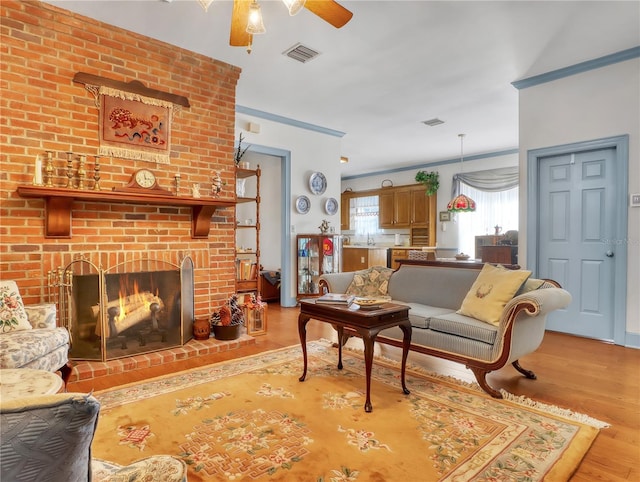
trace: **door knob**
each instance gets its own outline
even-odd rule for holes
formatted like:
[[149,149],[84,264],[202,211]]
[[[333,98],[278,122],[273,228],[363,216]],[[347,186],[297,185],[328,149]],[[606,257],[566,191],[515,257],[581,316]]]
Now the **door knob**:
[[606,256],[612,258],[610,257],[614,257],[614,253],[610,250],[609,249],[606,253],[605,252]]

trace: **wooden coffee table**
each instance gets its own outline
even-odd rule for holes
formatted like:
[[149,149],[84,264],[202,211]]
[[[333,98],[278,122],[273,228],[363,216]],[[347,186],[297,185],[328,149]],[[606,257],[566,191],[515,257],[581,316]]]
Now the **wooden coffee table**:
[[391,303],[387,303],[374,310],[364,310],[353,304],[349,307],[338,305],[316,303],[314,299],[301,299],[300,304],[300,312],[298,320],[298,329],[303,352],[304,366],[303,373],[299,380],[305,381],[307,370],[306,325],[311,318],[335,325],[338,333],[338,351],[339,355],[338,369],[342,369],[342,341],[346,329],[347,334],[356,334],[362,338],[364,343],[364,353],[366,372],[366,400],[364,408],[366,412],[372,412],[372,405],[370,399],[371,374],[373,361],[374,343],[379,332],[385,329],[397,326],[403,330],[403,349],[401,369],[401,382],[403,391],[406,395],[410,393],[405,384],[405,371],[407,358],[411,341],[412,329],[408,316],[409,307]]

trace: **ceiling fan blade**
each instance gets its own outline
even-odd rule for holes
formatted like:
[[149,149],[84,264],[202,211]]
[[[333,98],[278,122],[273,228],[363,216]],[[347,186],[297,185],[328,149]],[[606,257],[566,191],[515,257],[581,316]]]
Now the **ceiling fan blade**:
[[249,46],[252,42],[252,35],[245,31],[247,24],[251,0],[234,0],[233,10],[231,19],[230,42],[230,46]]
[[306,0],[304,7],[310,11],[335,27],[340,28],[346,24],[352,18],[353,13],[342,6],[333,0]]

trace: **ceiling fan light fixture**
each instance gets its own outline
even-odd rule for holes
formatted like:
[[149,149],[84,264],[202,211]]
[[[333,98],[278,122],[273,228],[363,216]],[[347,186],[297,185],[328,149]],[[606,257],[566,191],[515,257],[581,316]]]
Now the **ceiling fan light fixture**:
[[282,0],[286,7],[291,17],[297,14],[303,8],[306,1],[307,0]]
[[[215,0],[198,0],[203,9],[207,12],[209,7],[213,2]],[[170,0],[164,0],[167,1],[172,1]]]
[[247,25],[246,32],[252,34],[262,34],[266,32],[266,28],[264,26],[260,5],[254,0],[251,4],[249,8],[249,13]]

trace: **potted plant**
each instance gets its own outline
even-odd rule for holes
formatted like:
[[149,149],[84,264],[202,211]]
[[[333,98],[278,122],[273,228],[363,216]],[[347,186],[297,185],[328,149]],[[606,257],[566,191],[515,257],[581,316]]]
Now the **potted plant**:
[[248,149],[249,149],[250,145],[245,147],[246,148],[242,149],[242,144],[243,138],[242,133],[240,133],[237,148],[234,155],[234,159],[236,167],[240,167],[240,163],[242,158]]
[[422,170],[417,172],[415,179],[417,182],[421,183],[425,186],[426,190],[427,197],[436,193],[439,187],[439,176],[438,172],[433,171],[427,172]]
[[233,340],[239,337],[241,332],[241,328],[244,323],[244,317],[242,309],[239,305],[237,295],[233,294],[230,298],[228,303],[221,307],[223,308],[211,314],[210,325],[216,339],[221,340]]

